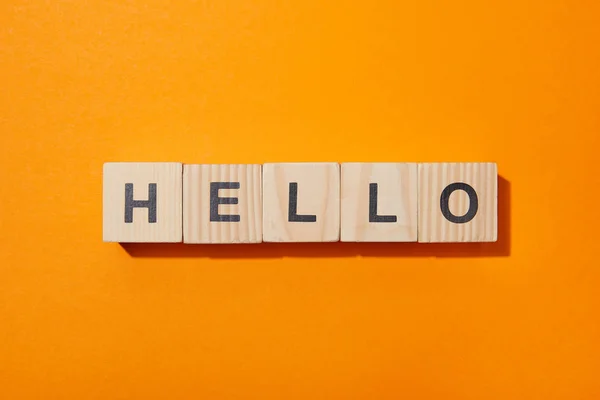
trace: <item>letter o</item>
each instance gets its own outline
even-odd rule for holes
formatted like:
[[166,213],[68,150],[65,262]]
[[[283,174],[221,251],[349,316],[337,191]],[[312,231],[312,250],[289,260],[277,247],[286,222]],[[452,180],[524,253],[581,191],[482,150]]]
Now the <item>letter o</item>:
[[[478,197],[476,192],[471,185],[461,182],[455,182],[447,186],[442,192],[440,199],[440,206],[443,216],[449,221],[455,223],[466,223],[472,220],[476,216],[478,209]],[[469,210],[462,216],[457,216],[452,213],[449,208],[449,199],[451,194],[457,190],[463,190],[469,197]]]

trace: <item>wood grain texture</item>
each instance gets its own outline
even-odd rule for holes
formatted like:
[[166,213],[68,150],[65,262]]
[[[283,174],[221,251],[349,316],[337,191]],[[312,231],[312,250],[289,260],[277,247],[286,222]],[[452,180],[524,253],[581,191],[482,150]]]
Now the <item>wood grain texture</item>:
[[[333,242],[339,240],[340,222],[340,175],[339,164],[335,163],[268,163],[263,165],[263,241],[268,242]],[[304,216],[314,216],[316,222],[303,222],[289,221],[290,202],[290,183],[297,183],[297,214]]]
[[[183,234],[185,243],[262,243],[262,187],[261,164],[185,164],[183,173],[184,211]],[[228,182],[239,183],[239,189],[225,188],[218,189],[218,198],[237,198],[237,204],[218,204],[217,210],[219,215],[239,215],[239,221],[211,221],[211,183]]]
[[[182,238],[182,163],[105,163],[103,170],[103,238],[105,242],[181,242]],[[133,184],[133,201],[146,201],[150,199],[149,184],[156,184],[156,222],[148,222],[151,211],[148,207],[139,206],[130,208],[131,212],[131,222],[127,223],[126,190],[126,184]]]
[[[493,242],[497,240],[498,221],[497,216],[497,165],[493,163],[421,163],[419,167],[419,223],[418,242]],[[466,183],[476,191],[478,207],[476,214],[469,222],[459,223],[452,222],[443,215],[440,201],[442,193],[447,186],[459,182]],[[456,190],[450,195],[448,203],[450,212],[456,216],[464,216],[471,206],[469,195],[463,190]]]
[[[417,242],[417,211],[418,207],[417,194],[418,189],[417,180],[417,163],[342,163],[341,168],[341,241],[352,242]],[[371,207],[376,205],[376,217],[372,218]],[[376,198],[372,199],[374,194],[376,190]]]

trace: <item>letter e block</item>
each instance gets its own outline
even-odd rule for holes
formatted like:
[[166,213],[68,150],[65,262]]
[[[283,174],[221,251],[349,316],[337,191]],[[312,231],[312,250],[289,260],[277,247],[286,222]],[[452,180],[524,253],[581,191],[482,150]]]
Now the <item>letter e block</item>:
[[181,242],[182,238],[182,163],[105,163],[103,171],[103,238],[105,242]]
[[424,163],[419,165],[419,221],[418,242],[495,242],[497,238],[497,228],[498,224],[497,213],[497,165],[493,163]]
[[339,163],[269,163],[263,165],[263,241],[268,242],[333,242],[339,240],[340,224],[340,176]]
[[262,243],[262,181],[260,164],[185,164],[183,175],[184,209],[184,243]]
[[342,163],[341,168],[341,241],[346,242],[417,242],[417,212],[418,204],[417,167],[417,163]]

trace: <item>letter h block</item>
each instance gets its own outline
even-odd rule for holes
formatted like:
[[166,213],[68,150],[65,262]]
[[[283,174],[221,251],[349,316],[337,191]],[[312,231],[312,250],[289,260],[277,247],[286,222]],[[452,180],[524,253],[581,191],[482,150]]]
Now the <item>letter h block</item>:
[[264,195],[263,212],[263,238],[265,242],[333,242],[339,240],[340,226],[340,176],[339,163],[268,163],[263,165],[263,191]]
[[183,172],[183,190],[184,196],[183,221],[183,233],[184,243],[197,244],[246,243],[262,243],[262,180],[260,164],[185,164]]
[[182,163],[105,163],[103,171],[103,238],[105,242],[181,242],[182,238]]

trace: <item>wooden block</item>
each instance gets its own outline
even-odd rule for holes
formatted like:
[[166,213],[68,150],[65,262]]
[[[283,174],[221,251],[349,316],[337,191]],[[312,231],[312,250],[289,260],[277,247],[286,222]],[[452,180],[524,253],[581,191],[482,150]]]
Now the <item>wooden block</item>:
[[419,165],[419,242],[495,242],[497,238],[497,165],[493,163],[424,163]]
[[418,206],[417,163],[342,163],[341,168],[341,241],[346,242],[417,242],[417,212]]
[[103,238],[105,242],[181,242],[182,238],[182,163],[105,163],[103,171]]
[[268,242],[333,242],[339,240],[340,222],[340,178],[339,163],[269,163],[263,165],[263,241]]
[[262,243],[262,181],[260,164],[213,164],[191,165],[185,164],[183,175],[184,211],[184,243]]

